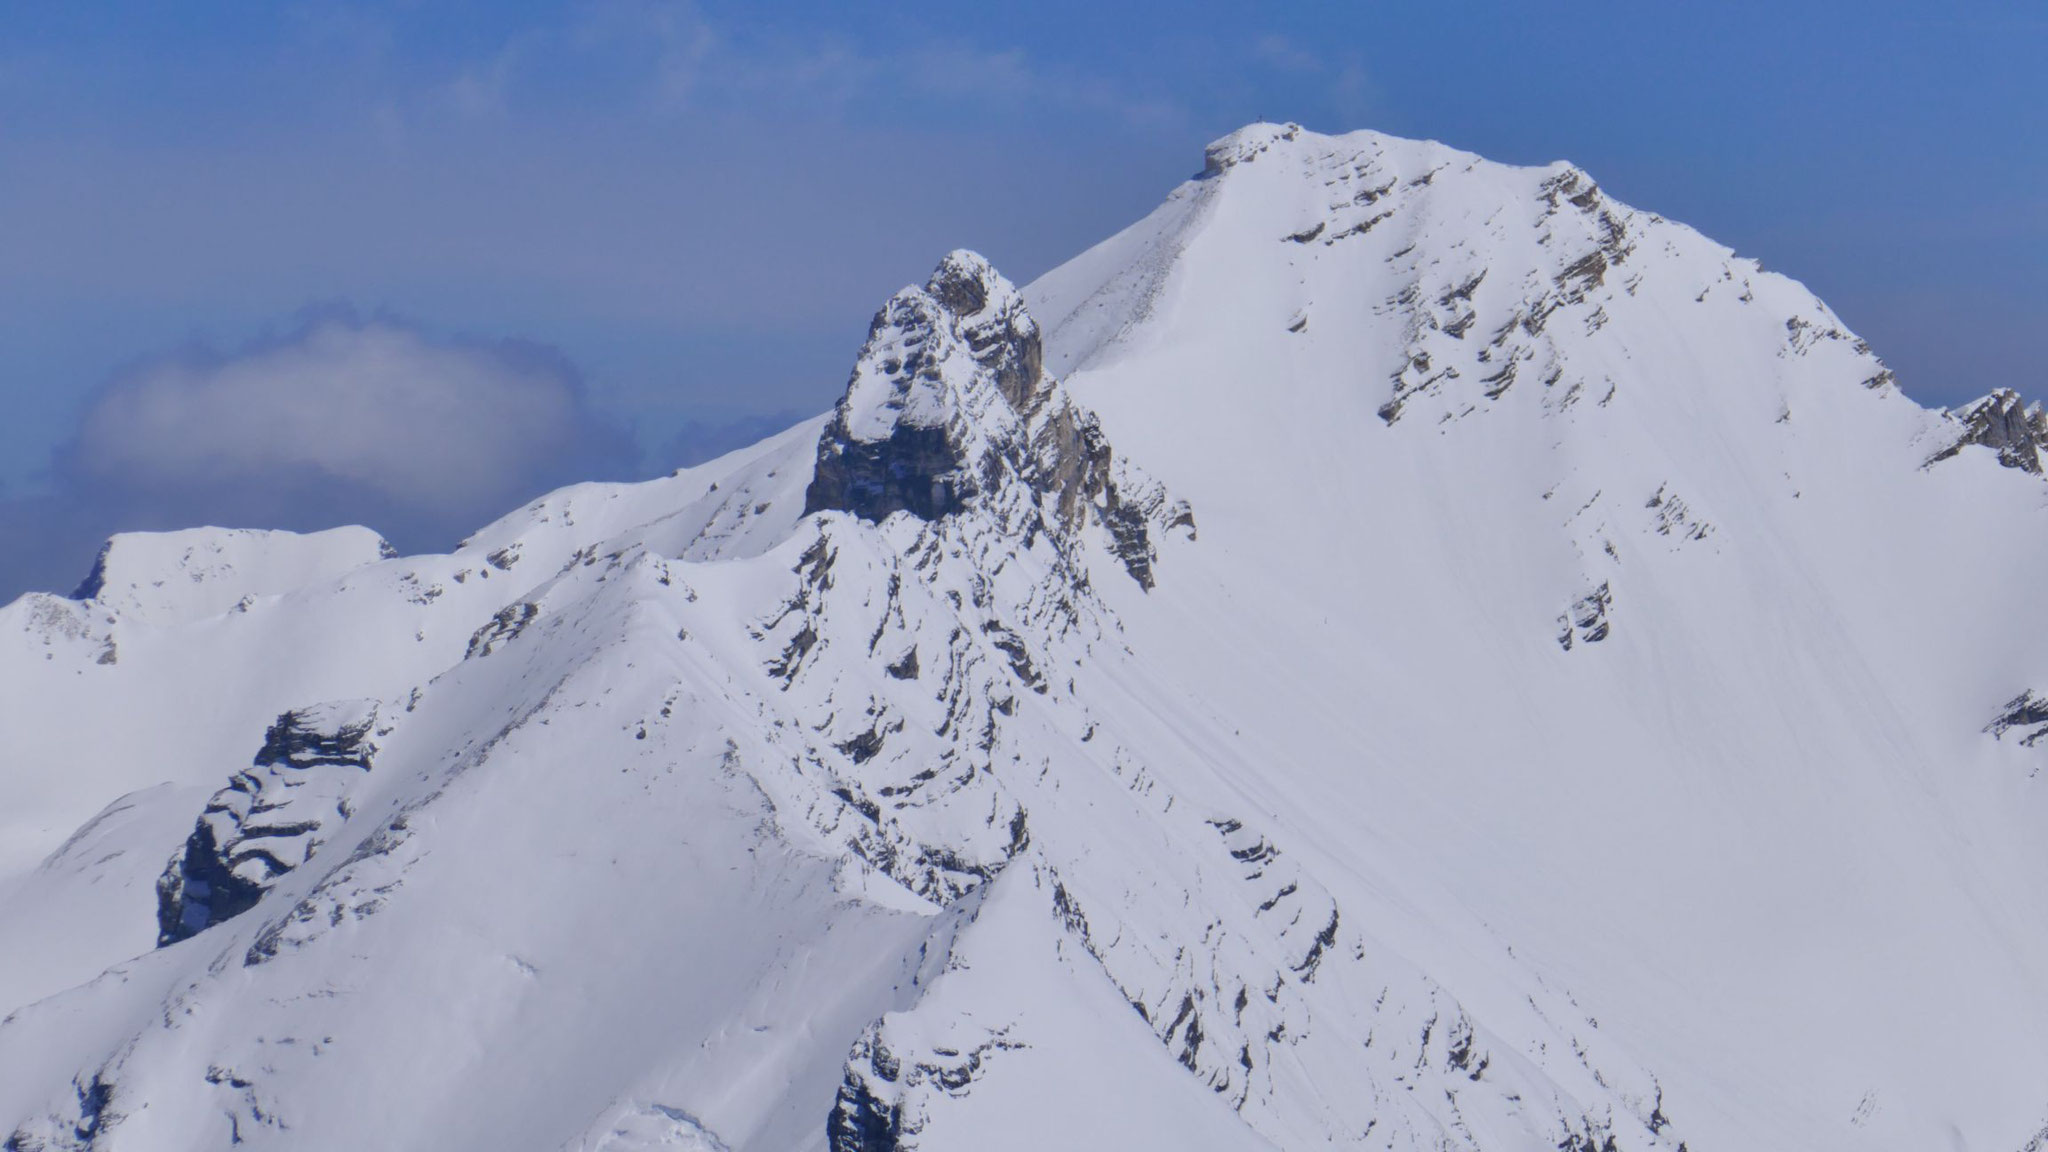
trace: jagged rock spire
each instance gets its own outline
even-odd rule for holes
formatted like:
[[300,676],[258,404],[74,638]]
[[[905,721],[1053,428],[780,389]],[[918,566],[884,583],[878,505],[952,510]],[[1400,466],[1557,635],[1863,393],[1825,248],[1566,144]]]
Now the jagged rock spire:
[[878,312],[832,420],[820,437],[815,474],[806,494],[806,514],[833,509],[878,522],[899,511],[936,521],[974,507],[994,515],[1008,532],[1026,535],[1039,529],[1068,538],[1087,521],[1089,512],[1110,533],[1113,549],[1139,583],[1152,586],[1153,528],[1193,527],[1189,511],[1114,456],[1093,414],[1072,403],[1058,380],[1044,372],[1040,331],[1015,287],[977,253],[959,249],[945,256],[924,286],[903,288]]
[[1934,456],[1929,464],[1950,458],[1972,443],[1994,449],[2001,464],[2039,475],[2044,473],[2043,448],[2048,446],[2048,414],[2039,403],[2028,405],[2015,390],[1999,389],[1977,400],[1950,410],[1949,416],[1964,426],[1957,441]]
[[956,511],[1000,481],[1004,454],[1022,441],[1024,419],[1040,405],[1050,382],[1043,375],[1039,331],[1014,287],[977,254],[957,250],[944,258],[925,286],[900,290],[877,314],[833,420],[821,438],[817,471],[807,495],[806,512],[835,508],[877,521],[901,509],[931,521]]

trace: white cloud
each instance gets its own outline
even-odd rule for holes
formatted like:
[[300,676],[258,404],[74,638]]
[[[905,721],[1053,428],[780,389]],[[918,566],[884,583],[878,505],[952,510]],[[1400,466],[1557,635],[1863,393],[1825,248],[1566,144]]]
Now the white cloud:
[[449,103],[458,114],[467,117],[502,115],[507,109],[508,92],[522,63],[524,44],[515,39],[499,50],[494,56],[466,65],[445,88]]
[[[505,113],[521,94],[576,82],[579,71],[598,67],[632,95],[639,111],[671,120],[714,112],[796,111],[829,120],[844,115],[856,102],[943,98],[950,104],[996,111],[1051,108],[1112,117],[1131,129],[1152,129],[1184,119],[1183,110],[1171,101],[1132,89],[1120,77],[1047,69],[1019,48],[986,49],[965,41],[916,34],[869,44],[817,27],[745,36],[746,23],[715,22],[689,0],[585,0],[560,24],[526,27],[500,42],[497,49],[465,61],[422,102],[409,102],[417,118],[448,110],[470,117]],[[1274,35],[1260,40],[1260,54],[1301,52]]]
[[1332,107],[1342,116],[1352,123],[1368,123],[1381,111],[1382,99],[1377,85],[1357,54],[1347,54],[1338,69],[1329,96]]
[[1320,72],[1324,65],[1316,54],[1283,35],[1274,32],[1257,37],[1253,45],[1253,54],[1260,61],[1283,72],[1310,73]]
[[606,453],[630,454],[622,438],[588,410],[577,374],[560,355],[531,344],[435,338],[396,321],[330,313],[311,318],[291,334],[223,356],[190,356],[150,362],[119,377],[96,398],[82,422],[67,462],[72,479],[92,489],[143,492],[281,483],[300,490],[332,484],[376,496],[391,506],[430,517],[501,510],[537,482],[582,469],[602,471]]
[[31,587],[63,592],[75,584],[101,541],[114,532],[211,525],[312,530],[350,523],[367,524],[405,551],[439,550],[533,496],[578,480],[631,478],[640,456],[628,435],[592,410],[573,366],[551,349],[528,342],[438,338],[397,320],[332,309],[308,316],[286,334],[227,353],[194,352],[151,359],[118,375],[95,395],[40,491],[0,494],[0,537],[29,544],[0,551],[0,604]]

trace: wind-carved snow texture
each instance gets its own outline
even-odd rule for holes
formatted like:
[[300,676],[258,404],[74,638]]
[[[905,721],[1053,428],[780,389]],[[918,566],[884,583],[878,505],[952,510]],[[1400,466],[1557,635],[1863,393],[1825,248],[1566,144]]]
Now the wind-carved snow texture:
[[1968,420],[1920,411],[1812,294],[1679,226],[1614,203],[1578,168],[1508,169],[1438,145],[1257,124],[1211,146],[1206,169],[1149,218],[1021,292],[965,251],[885,303],[837,408],[746,451],[642,485],[581,485],[534,500],[443,556],[384,557],[373,533],[122,536],[83,601],[30,596],[0,611],[6,838],[38,845],[0,884],[0,935],[78,948],[0,1007],[0,1127],[8,1149],[409,1147],[881,1152],[1050,1147],[1625,1152],[2025,1145],[2042,1111],[2009,1086],[2048,1082],[2038,787],[2026,775],[2045,728],[2033,602],[1990,574],[2038,572],[2038,485],[1971,451],[1927,469]]
[[271,727],[252,764],[212,797],[187,841],[169,863],[157,884],[159,946],[174,943],[248,910],[280,877],[304,864],[332,830],[352,814],[350,795],[371,767],[378,707],[367,700],[319,705],[287,712]]

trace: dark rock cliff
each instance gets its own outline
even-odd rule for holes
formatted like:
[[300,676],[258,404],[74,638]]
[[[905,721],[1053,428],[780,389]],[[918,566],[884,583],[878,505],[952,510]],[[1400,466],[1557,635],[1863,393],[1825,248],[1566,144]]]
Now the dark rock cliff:
[[1072,403],[1060,382],[1044,371],[1040,331],[1015,288],[974,252],[949,253],[923,288],[905,288],[876,315],[844,396],[820,439],[815,474],[806,494],[806,513],[836,509],[875,522],[902,511],[930,522],[976,507],[994,514],[1006,530],[1026,534],[1044,530],[1066,540],[1092,522],[1107,531],[1112,551],[1141,585],[1152,586],[1156,534],[1167,529],[1194,529],[1191,511],[1117,457],[1093,414]]
[[1962,426],[1957,440],[1928,460],[1930,464],[1951,458],[1970,445],[1981,445],[1993,449],[2002,465],[2040,475],[2044,473],[2042,449],[2048,446],[2048,415],[2039,404],[2028,405],[2014,390],[2000,389],[1980,399],[1950,411],[1949,416]]
[[268,730],[251,768],[241,771],[211,799],[184,845],[172,858],[158,882],[159,947],[175,943],[250,909],[279,877],[301,865],[351,810],[348,794],[357,780],[370,768],[377,708],[368,701],[316,705],[284,713]]

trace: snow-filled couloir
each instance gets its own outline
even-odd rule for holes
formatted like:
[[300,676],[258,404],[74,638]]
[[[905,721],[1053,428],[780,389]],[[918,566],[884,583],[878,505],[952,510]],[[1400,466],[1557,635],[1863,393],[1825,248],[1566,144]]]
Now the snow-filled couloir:
[[1617,203],[1576,167],[1510,168],[1435,144],[1255,124],[1211,146],[1206,167],[1149,217],[1020,291],[967,251],[882,307],[835,411],[724,459],[640,485],[577,485],[511,513],[445,556],[392,557],[372,534],[191,533],[116,538],[75,600],[33,594],[0,611],[0,1012],[0,1131],[9,1150],[288,1147],[655,1149],[1325,1148],[1531,1150],[2028,1148],[2048,1135],[2048,847],[2039,835],[2048,681],[2034,582],[2048,564],[2040,414],[2003,392],[1953,414],[1925,411],[1811,293],[1678,225]]

